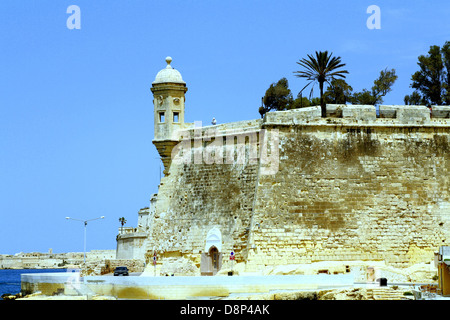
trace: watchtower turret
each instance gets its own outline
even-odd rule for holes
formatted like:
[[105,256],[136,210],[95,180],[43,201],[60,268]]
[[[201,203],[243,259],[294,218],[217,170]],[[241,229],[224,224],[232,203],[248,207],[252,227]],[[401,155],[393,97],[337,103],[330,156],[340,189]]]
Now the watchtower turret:
[[153,143],[156,147],[162,159],[164,166],[164,174],[167,176],[171,161],[171,154],[173,147],[180,141],[175,132],[184,128],[184,120],[185,94],[187,90],[186,84],[183,80],[181,74],[171,66],[172,58],[167,56],[166,60],[167,64],[166,68],[162,69],[156,76],[155,81],[153,81],[151,90],[153,94],[154,114],[154,136]]

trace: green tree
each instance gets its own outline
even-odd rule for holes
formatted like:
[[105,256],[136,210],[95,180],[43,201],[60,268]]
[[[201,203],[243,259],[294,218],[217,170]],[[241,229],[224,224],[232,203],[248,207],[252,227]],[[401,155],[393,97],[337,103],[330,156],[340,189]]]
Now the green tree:
[[371,91],[367,90],[368,89],[364,89],[360,92],[356,92],[350,97],[350,101],[352,104],[369,105],[374,105],[375,100],[376,100]]
[[443,61],[445,69],[444,80],[443,88],[444,88],[443,98],[443,103],[449,106],[450,102],[450,42],[448,40],[441,49]]
[[320,91],[320,103],[322,111],[322,117],[326,117],[326,106],[323,97],[325,82],[330,83],[330,81],[337,77],[344,78],[348,71],[339,69],[345,66],[340,57],[334,57],[326,51],[322,52],[323,51],[318,52],[316,51],[314,56],[308,54],[308,59],[304,58],[297,62],[304,70],[302,71],[295,71],[296,77],[307,78],[308,84],[300,91],[302,92],[305,88],[311,84],[313,84],[311,89],[310,98],[312,97],[314,84],[318,83]]
[[307,107],[311,106],[311,101],[307,98],[305,96],[304,98],[300,92],[297,96],[297,98],[289,105],[289,109],[295,109]]
[[426,105],[427,103],[428,102],[424,101],[420,94],[416,91],[414,91],[411,95],[407,95],[404,97],[404,101],[405,105]]
[[419,70],[414,73],[411,78],[412,81],[411,86],[415,90],[413,94],[405,96],[405,103],[411,104],[415,104],[420,100],[420,104],[429,105],[433,105],[450,104],[450,42],[447,41],[442,48],[436,45],[430,46],[430,48],[427,55],[420,55],[418,58],[418,62]]
[[268,89],[267,89],[263,98],[263,105],[259,108],[259,112],[262,118],[265,113],[272,110],[279,111],[288,109],[290,104],[293,102],[293,97],[288,85],[288,81],[286,78],[282,78],[276,83],[272,83]]
[[351,100],[353,88],[343,79],[333,79],[324,94],[324,99],[325,103],[334,104],[345,104]]
[[351,96],[350,101],[354,104],[363,104],[372,105],[381,104],[383,101],[383,97],[388,93],[392,91],[392,87],[398,77],[394,68],[389,70],[387,68],[381,71],[379,77],[375,80],[371,90],[364,89],[360,92],[356,92]]
[[312,102],[310,102],[312,106],[320,106],[321,104],[320,105],[321,101],[320,98],[316,97],[312,98],[310,101]]

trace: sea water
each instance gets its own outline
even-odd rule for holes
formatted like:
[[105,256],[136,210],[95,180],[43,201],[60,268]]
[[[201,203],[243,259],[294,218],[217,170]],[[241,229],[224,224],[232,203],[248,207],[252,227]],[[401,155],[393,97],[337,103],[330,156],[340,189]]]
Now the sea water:
[[21,290],[21,274],[32,273],[43,273],[66,272],[66,269],[0,269],[0,301],[1,299],[1,295],[8,293],[13,295],[19,293]]

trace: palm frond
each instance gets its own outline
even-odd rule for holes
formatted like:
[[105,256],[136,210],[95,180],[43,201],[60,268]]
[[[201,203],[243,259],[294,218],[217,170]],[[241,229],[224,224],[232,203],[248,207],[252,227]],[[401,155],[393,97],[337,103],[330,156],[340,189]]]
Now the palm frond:
[[321,82],[330,81],[336,77],[345,78],[345,74],[349,74],[347,70],[337,70],[347,65],[341,62],[341,58],[333,56],[326,51],[320,52],[315,51],[315,56],[308,54],[307,55],[308,58],[303,58],[296,63],[305,70],[296,71],[294,72],[295,76],[308,79],[306,80],[315,80]]
[[320,96],[322,113],[322,117],[326,117],[325,105],[323,101],[323,85],[326,81],[329,85],[331,81],[337,77],[344,78],[348,71],[340,69],[345,66],[340,57],[336,57],[326,51],[316,51],[314,56],[307,53],[307,58],[303,58],[296,63],[304,69],[302,70],[294,72],[295,76],[305,78],[310,82],[299,92],[301,92],[309,85],[313,84],[310,95],[310,100],[313,94],[314,84],[319,83],[320,87]]

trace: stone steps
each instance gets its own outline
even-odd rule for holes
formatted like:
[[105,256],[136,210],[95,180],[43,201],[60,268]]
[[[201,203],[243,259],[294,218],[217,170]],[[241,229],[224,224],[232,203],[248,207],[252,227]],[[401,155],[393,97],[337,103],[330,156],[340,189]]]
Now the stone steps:
[[375,300],[405,300],[405,297],[402,290],[396,290],[389,288],[374,288],[369,290],[373,291],[372,292],[373,298]]

